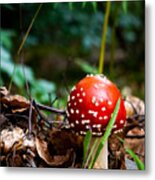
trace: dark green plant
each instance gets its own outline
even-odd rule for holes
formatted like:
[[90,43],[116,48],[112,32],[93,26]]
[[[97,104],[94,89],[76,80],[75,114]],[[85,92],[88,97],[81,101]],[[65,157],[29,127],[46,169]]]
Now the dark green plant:
[[[96,161],[102,149],[110,134],[113,126],[115,122],[117,115],[119,111],[120,104],[120,100],[119,98],[116,104],[115,108],[112,114],[112,116],[107,126],[104,134],[100,141],[100,142],[96,151],[95,154],[94,158],[91,157],[94,152],[93,152],[95,149],[98,143],[98,141],[97,137],[89,153],[88,152],[89,147],[91,138],[92,136],[91,131],[88,131],[84,139],[84,151],[83,166],[83,168],[85,164],[88,165],[88,168],[91,169],[93,168]],[[91,162],[90,160],[91,158]]]

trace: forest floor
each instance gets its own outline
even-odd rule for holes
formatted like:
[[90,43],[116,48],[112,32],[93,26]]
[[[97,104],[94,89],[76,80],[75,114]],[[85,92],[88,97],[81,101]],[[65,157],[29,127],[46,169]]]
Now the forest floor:
[[[24,97],[20,95],[11,95],[5,87],[1,87],[0,90],[0,165],[10,167],[46,167],[69,168],[81,168],[83,159],[83,138],[66,128],[65,119],[65,110],[60,110],[54,112],[52,108],[47,106],[36,103],[35,100],[28,100]],[[126,148],[130,148],[139,158],[143,163],[145,160],[145,151],[144,147],[145,141],[145,126],[144,105],[143,101],[135,97],[129,97],[125,99],[131,104],[132,112],[130,110],[126,125],[124,129],[116,133],[112,133],[108,141],[108,150],[109,154],[108,159],[108,169],[137,169],[136,163],[125,150]],[[45,115],[44,111],[50,111],[50,116]],[[119,137],[124,140],[124,142],[120,141]]]

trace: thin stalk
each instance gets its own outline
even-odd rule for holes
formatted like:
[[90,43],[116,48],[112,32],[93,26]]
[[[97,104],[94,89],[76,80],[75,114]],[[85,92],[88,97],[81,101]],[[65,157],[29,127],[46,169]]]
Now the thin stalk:
[[[34,23],[37,17],[40,10],[43,5],[44,4],[40,4],[35,13],[33,18],[32,19],[30,24],[28,28],[24,37],[23,38],[21,43],[17,52],[17,55],[19,55],[21,51],[28,36],[30,32],[30,30],[31,30]],[[13,71],[9,85],[8,91],[9,90],[10,91],[12,86],[13,78],[16,71],[16,65],[15,63]],[[21,19],[20,21],[20,27],[21,25]]]
[[89,153],[84,167],[86,168],[89,163],[89,162],[91,158],[94,153],[95,149],[98,144],[98,138],[96,138],[92,147],[91,148],[90,153]]
[[115,50],[115,44],[116,46],[115,37],[115,31],[117,20],[118,9],[119,9],[117,5],[116,6],[114,10],[114,17],[113,15],[114,19],[114,22],[112,28],[111,39],[111,43],[110,47],[111,45],[110,60],[110,76],[112,80],[114,76],[114,64]]
[[88,168],[91,169],[93,168],[95,163],[98,158],[99,154],[100,156],[100,151],[101,153],[103,146],[104,148],[105,143],[108,139],[108,137],[109,137],[112,130],[112,128],[115,122],[117,115],[119,111],[120,105],[120,98],[119,98],[116,104],[114,111],[110,120],[106,128],[104,135],[102,136],[99,144],[95,155],[93,159],[91,161]]
[[38,14],[40,10],[43,5],[44,4],[40,4],[38,8],[37,9],[36,13],[34,15],[34,17],[33,17],[29,26],[23,39],[21,43],[17,52],[18,56],[19,55],[27,38],[30,32],[30,30],[31,30],[35,20],[38,15]]
[[106,36],[108,24],[109,17],[110,11],[111,2],[109,1],[107,1],[106,6],[105,18],[104,20],[102,34],[101,47],[99,61],[99,74],[102,74],[103,73],[104,65],[105,52],[106,40]]

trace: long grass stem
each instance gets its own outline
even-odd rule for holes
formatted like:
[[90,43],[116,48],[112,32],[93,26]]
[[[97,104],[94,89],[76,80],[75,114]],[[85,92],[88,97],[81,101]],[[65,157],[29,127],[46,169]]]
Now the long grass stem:
[[31,30],[35,20],[38,15],[39,12],[43,4],[40,4],[38,8],[37,9],[37,10],[34,15],[34,16],[31,21],[31,23],[30,23],[25,35],[23,38],[18,50],[17,53],[19,55],[27,38],[30,32],[30,30]]
[[102,74],[103,72],[104,66],[105,52],[106,42],[106,38],[108,23],[110,11],[111,2],[109,1],[107,1],[106,5],[106,9],[104,21],[103,26],[102,34],[101,47],[99,61],[99,74]]

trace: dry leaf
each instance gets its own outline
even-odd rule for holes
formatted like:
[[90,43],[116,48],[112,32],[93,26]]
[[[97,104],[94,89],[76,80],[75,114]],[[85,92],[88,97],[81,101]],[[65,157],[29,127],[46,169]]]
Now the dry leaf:
[[45,142],[45,141],[38,138],[36,138],[36,148],[39,155],[48,165],[57,167],[58,166],[62,166],[62,165],[70,160],[70,157],[72,153],[72,150],[67,150],[67,153],[64,155],[56,155],[52,156],[50,155],[47,142]]
[[0,98],[9,94],[9,91],[5,88],[7,87],[0,87]]
[[34,148],[35,146],[33,138],[29,139],[27,137],[21,128],[17,127],[14,127],[12,130],[8,129],[3,129],[0,133],[0,146],[2,150],[3,148],[4,153],[6,153],[10,151],[11,150],[13,150],[13,148],[16,148],[16,150],[23,149],[27,147]]
[[127,116],[127,118],[133,116],[134,114],[143,115],[145,114],[145,107],[144,102],[140,99],[134,96],[127,96],[125,100],[125,105]]
[[24,97],[19,95],[8,95],[6,96],[5,96],[1,98],[1,102],[8,106],[19,108],[26,108],[30,106],[30,102]]

